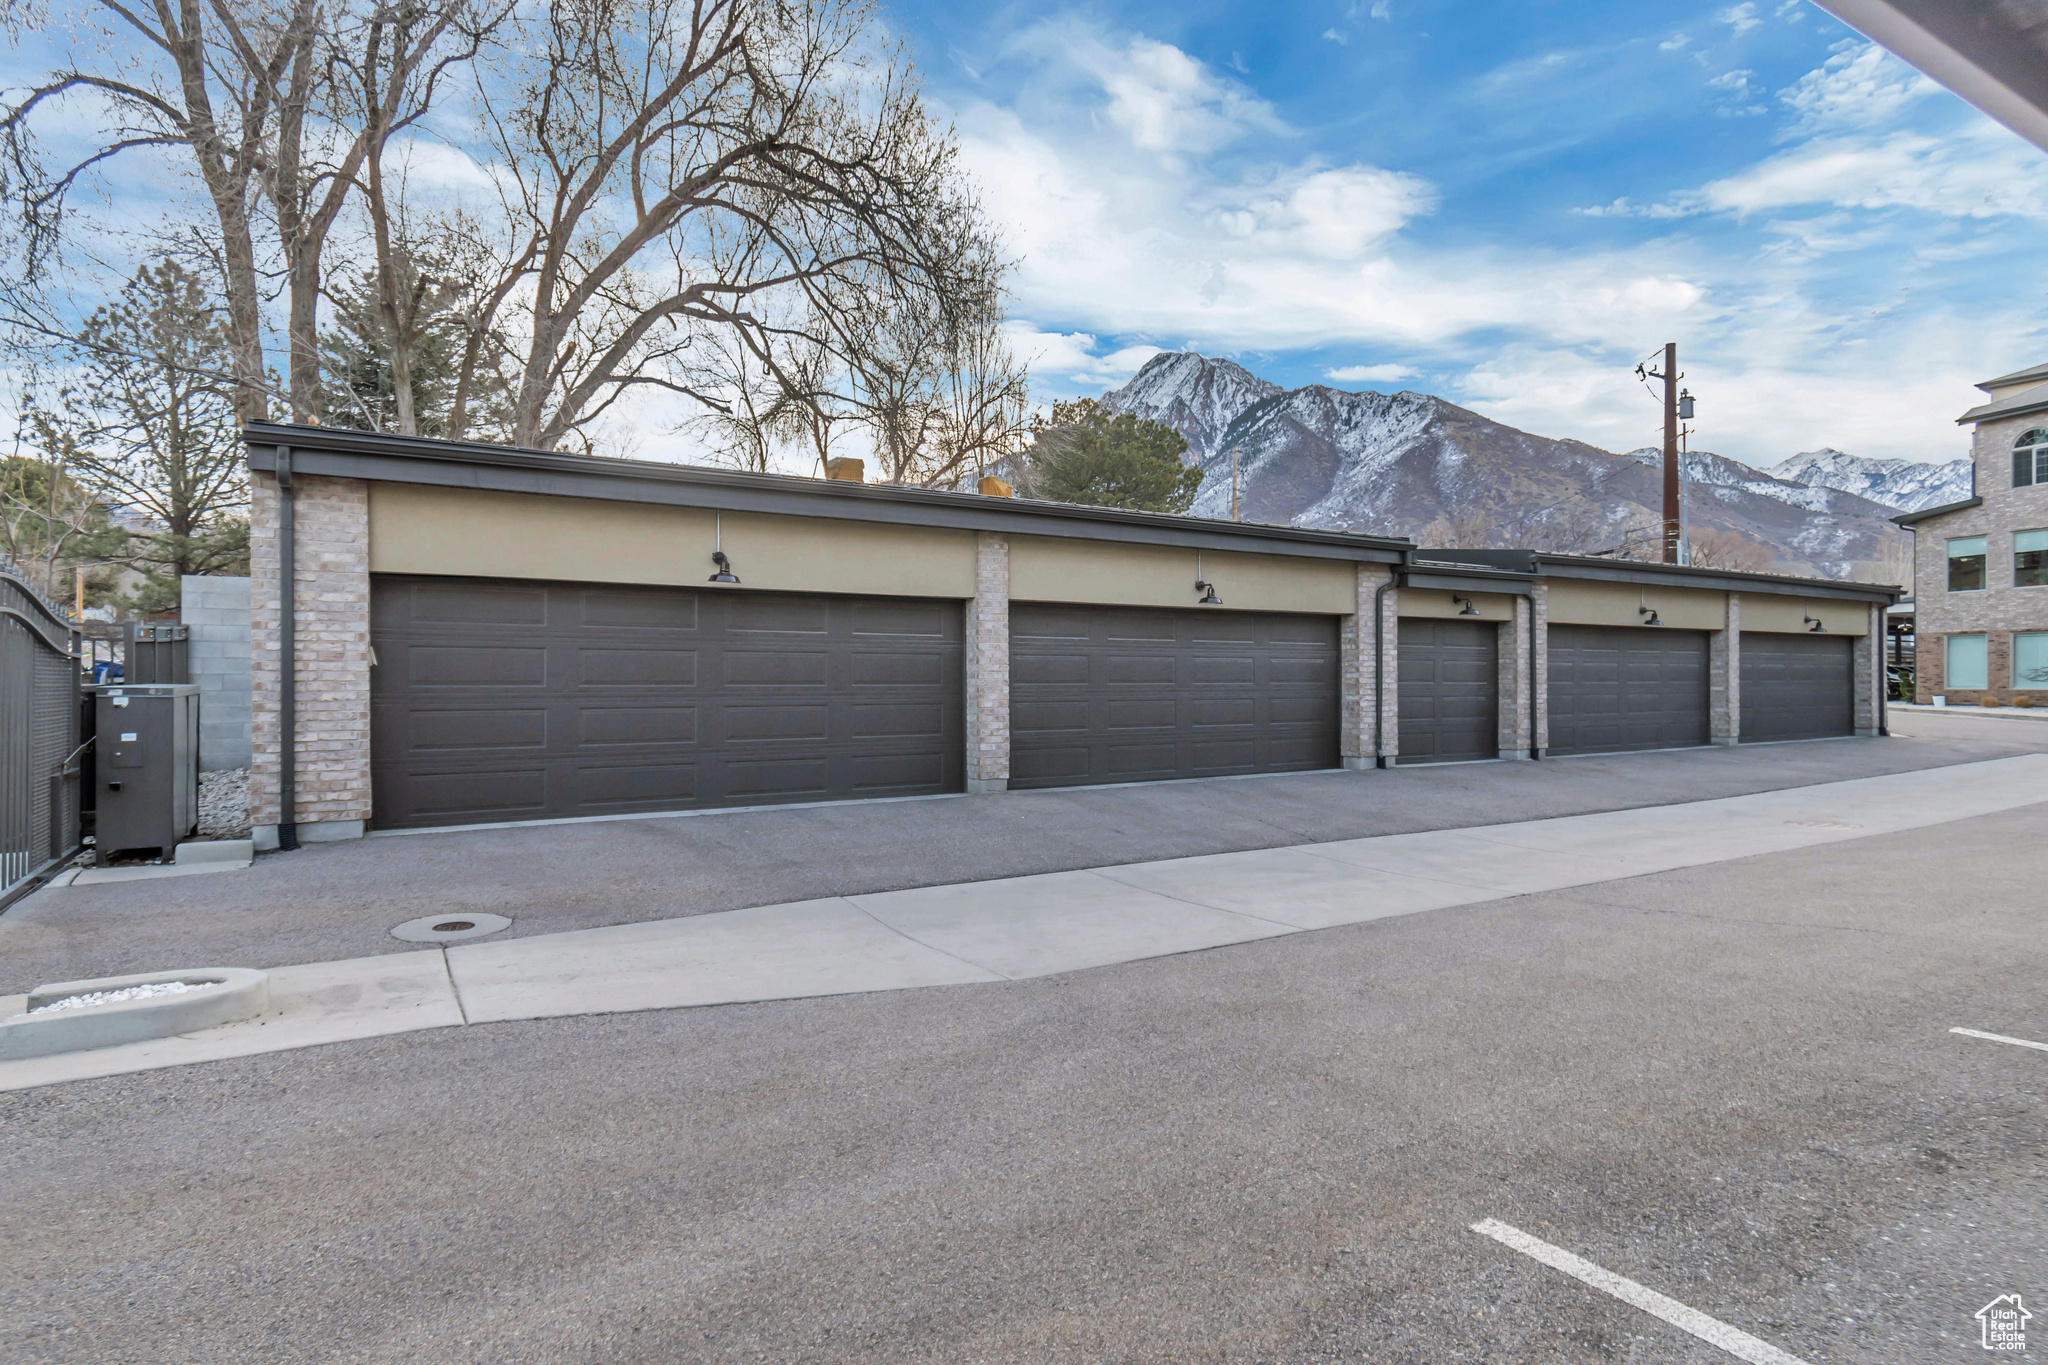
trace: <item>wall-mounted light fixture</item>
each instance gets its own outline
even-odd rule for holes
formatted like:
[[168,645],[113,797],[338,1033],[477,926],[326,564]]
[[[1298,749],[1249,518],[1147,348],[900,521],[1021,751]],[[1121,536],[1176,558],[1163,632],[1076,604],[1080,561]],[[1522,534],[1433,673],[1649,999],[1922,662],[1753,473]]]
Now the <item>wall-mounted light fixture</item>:
[[1471,598],[1452,594],[1452,600],[1454,604],[1463,604],[1458,614],[1460,616],[1475,616],[1480,615]]
[[1639,618],[1648,618],[1640,620],[1640,624],[1649,627],[1654,627],[1663,625],[1657,611],[1644,605],[1639,607]]
[[1814,618],[1803,612],[1802,617],[1803,622],[1809,625],[1809,633],[1827,633],[1822,621],[1818,618]]
[[718,584],[739,584],[741,580],[732,572],[730,560],[722,549],[722,513],[715,513],[715,546],[712,559],[717,571],[706,581]]
[[1199,595],[1198,605],[1223,605],[1222,600],[1218,594],[1214,585],[1204,579],[1201,556],[1198,550],[1197,559],[1197,577],[1195,583],[1195,589]]

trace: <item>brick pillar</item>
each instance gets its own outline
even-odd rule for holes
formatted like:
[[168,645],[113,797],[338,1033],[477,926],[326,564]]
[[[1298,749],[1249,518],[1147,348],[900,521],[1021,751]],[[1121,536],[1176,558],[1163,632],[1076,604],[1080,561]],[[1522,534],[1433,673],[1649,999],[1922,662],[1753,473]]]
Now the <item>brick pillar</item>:
[[1499,623],[1497,653],[1497,748],[1501,759],[1508,760],[1527,760],[1530,756],[1529,668],[1532,662],[1529,649],[1528,625],[1532,605],[1529,598],[1511,597],[1511,615],[1508,621]]
[[1531,742],[1533,758],[1540,758],[1548,753],[1548,649],[1547,583],[1533,584],[1530,607],[1535,623],[1535,652],[1532,665],[1535,671],[1534,712]]
[[1867,608],[1867,634],[1854,644],[1852,665],[1853,707],[1852,723],[1857,735],[1865,737],[1878,736],[1878,719],[1885,680],[1883,647],[1884,643],[1883,607],[1873,604]]
[[[1392,568],[1384,565],[1362,564],[1355,567],[1355,611],[1340,618],[1340,760],[1343,767],[1356,770],[1374,768],[1372,713],[1377,663],[1372,622],[1373,600],[1380,586],[1391,579]],[[1392,648],[1391,621],[1388,647]]]
[[1920,633],[1916,627],[1915,650],[1915,701],[1920,704],[1931,705],[1933,697],[1945,693],[1945,635]]
[[[371,811],[370,782],[368,484],[359,480],[300,475],[296,478],[295,537],[296,821],[301,842],[360,837]],[[250,611],[252,698],[251,818],[259,845],[275,846],[279,812],[281,594],[278,533],[280,504],[274,475],[252,474]]]
[[1010,774],[1010,676],[1009,547],[1006,535],[981,531],[976,537],[976,596],[967,604],[965,636],[966,734],[966,789],[971,795],[1006,791]]
[[1730,591],[1726,595],[1724,628],[1712,633],[1710,640],[1710,739],[1714,745],[1735,745],[1740,739],[1740,595]]

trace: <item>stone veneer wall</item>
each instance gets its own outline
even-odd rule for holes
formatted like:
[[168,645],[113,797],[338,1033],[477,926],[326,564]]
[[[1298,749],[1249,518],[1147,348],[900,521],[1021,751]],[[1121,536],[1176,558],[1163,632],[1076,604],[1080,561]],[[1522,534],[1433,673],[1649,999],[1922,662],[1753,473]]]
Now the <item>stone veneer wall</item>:
[[1518,596],[1510,599],[1512,614],[1509,620],[1498,624],[1497,632],[1497,746],[1501,759],[1524,760],[1530,758],[1529,721],[1529,623],[1530,599]]
[[[300,475],[296,480],[296,817],[302,839],[309,836],[304,826],[366,821],[371,813],[368,483],[359,480]],[[279,823],[279,660],[281,614],[278,533],[279,496],[273,475],[252,474],[251,596],[253,761],[251,767],[252,824],[274,827]]]
[[979,532],[976,537],[976,597],[966,604],[965,623],[966,751],[966,784],[968,793],[984,793],[1006,790],[1011,766],[1009,566],[1009,539],[1001,533]]
[[[1376,673],[1372,611],[1375,594],[1392,576],[1392,569],[1387,565],[1359,564],[1356,571],[1356,611],[1339,618],[1340,668],[1340,761],[1345,768],[1374,768],[1372,713]],[[1393,667],[1398,634],[1398,590],[1389,590],[1383,604],[1384,641],[1389,665],[1389,685],[1383,701],[1381,756],[1398,753],[1398,732],[1393,718],[1398,702],[1392,682],[1399,675]]]
[[1740,665],[1741,631],[1740,594],[1731,591],[1726,594],[1724,628],[1710,633],[1709,711],[1710,739],[1714,745],[1733,745],[1739,742],[1741,709],[1740,694]]
[[[2048,631],[2048,586],[2013,586],[2013,532],[2048,528],[2048,486],[2012,487],[2011,452],[2015,438],[2028,429],[2048,427],[2048,414],[2040,413],[1980,425],[1974,436],[1975,486],[1983,505],[1918,523],[1915,528],[1916,701],[1926,703],[1935,695],[1947,695],[1950,705],[1975,705],[1987,692],[2000,702],[2011,700],[2011,634],[2016,631]],[[1947,634],[1986,634],[1988,689],[1947,690],[1944,677]],[[1954,593],[1947,591],[1947,541],[1953,537],[1987,536],[1986,589]],[[2048,689],[2021,688],[2038,701],[2048,701]]]

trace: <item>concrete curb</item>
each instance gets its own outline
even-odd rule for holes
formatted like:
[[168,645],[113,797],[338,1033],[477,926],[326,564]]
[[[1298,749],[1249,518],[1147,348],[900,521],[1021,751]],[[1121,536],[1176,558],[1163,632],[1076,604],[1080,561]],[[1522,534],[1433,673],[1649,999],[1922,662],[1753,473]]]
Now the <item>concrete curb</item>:
[[[268,1009],[270,1001],[267,972],[240,968],[198,968],[48,984],[36,987],[26,998],[23,1013],[0,1021],[0,1060],[16,1060],[158,1039],[249,1018]],[[56,1000],[88,993],[170,982],[199,983],[199,990],[36,1015],[31,1012]]]

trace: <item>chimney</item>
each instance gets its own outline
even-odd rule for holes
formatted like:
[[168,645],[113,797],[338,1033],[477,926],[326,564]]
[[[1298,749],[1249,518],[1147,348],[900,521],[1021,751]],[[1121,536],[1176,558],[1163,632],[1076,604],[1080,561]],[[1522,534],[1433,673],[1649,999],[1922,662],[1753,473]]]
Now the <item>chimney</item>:
[[864,463],[861,459],[848,457],[836,457],[827,460],[825,467],[827,480],[864,483]]
[[1014,496],[1014,489],[1010,484],[992,475],[985,475],[979,479],[978,490],[982,495],[1007,498]]

